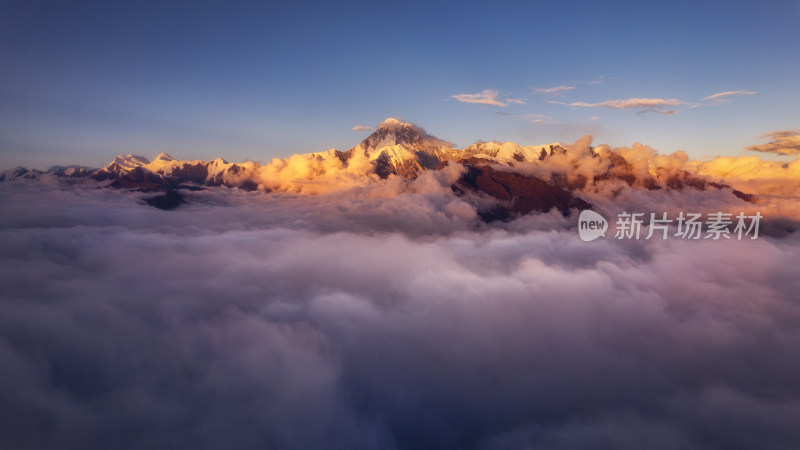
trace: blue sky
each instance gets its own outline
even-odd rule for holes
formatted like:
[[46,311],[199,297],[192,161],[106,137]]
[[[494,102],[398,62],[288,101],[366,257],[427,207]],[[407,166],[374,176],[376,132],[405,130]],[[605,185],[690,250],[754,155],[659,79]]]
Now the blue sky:
[[[268,160],[293,153],[352,147],[369,132],[351,130],[356,125],[373,126],[390,115],[420,124],[433,134],[463,147],[479,139],[511,140],[523,144],[567,142],[592,133],[596,142],[618,146],[640,141],[667,153],[681,148],[695,158],[744,154],[742,147],[761,143],[761,133],[800,127],[800,26],[800,2],[504,2],[496,4],[485,2],[257,2],[232,4],[220,1],[162,2],[0,2],[0,167],[69,164],[104,165],[117,154],[135,153],[151,157],[163,151],[184,159]],[[667,105],[650,112],[633,98]],[[568,86],[558,94],[535,91]],[[709,96],[727,92],[741,92],[705,100]],[[505,99],[523,99],[523,105]]]

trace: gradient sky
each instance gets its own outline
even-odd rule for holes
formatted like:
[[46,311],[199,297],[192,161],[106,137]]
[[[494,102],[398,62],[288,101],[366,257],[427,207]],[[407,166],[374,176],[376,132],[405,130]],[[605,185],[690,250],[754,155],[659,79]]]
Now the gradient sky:
[[[152,158],[162,150],[182,159],[268,160],[293,153],[352,147],[369,132],[351,130],[356,125],[373,126],[390,115],[415,122],[437,136],[463,147],[479,139],[511,140],[523,144],[570,142],[587,133],[613,146],[642,142],[667,153],[681,148],[695,158],[743,154],[743,146],[761,143],[762,132],[800,127],[800,26],[800,1],[738,2],[569,2],[563,1],[490,4],[486,2],[259,2],[232,4],[220,1],[162,2],[25,2],[0,2],[0,169],[18,165],[45,168],[52,164],[104,165],[117,154],[136,153]],[[661,99],[679,103],[656,110],[581,106],[634,98]],[[560,93],[535,92],[561,86],[573,87]],[[500,103],[506,106],[464,102],[457,99]],[[467,97],[487,90],[498,92],[484,97]],[[704,100],[713,94],[740,92]],[[524,99],[522,105],[505,99]]]

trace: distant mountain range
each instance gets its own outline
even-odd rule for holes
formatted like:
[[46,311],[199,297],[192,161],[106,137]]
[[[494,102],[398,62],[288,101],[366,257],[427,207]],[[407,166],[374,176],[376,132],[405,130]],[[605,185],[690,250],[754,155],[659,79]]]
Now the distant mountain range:
[[[603,161],[604,172],[595,174],[592,180],[583,175],[553,171],[548,177],[536,176],[515,169],[526,164],[547,165],[550,158],[563,165],[568,148],[558,143],[534,146],[523,146],[510,142],[477,142],[463,149],[457,149],[450,143],[429,135],[420,127],[391,118],[380,124],[373,133],[347,152],[335,149],[298,156],[323,162],[330,160],[345,167],[357,157],[366,157],[374,174],[383,179],[394,176],[412,179],[424,171],[441,169],[449,164],[462,164],[467,170],[451,188],[458,195],[485,195],[497,200],[495,208],[480,213],[485,220],[506,220],[535,211],[545,212],[555,208],[567,215],[572,208],[586,208],[591,206],[580,198],[580,191],[597,182],[616,179],[623,181],[629,186],[652,190],[661,189],[731,189],[727,186],[693,176],[684,171],[662,178],[635,173],[631,164],[622,156],[609,150],[590,149],[588,157]],[[92,180],[103,187],[162,193],[148,201],[151,205],[164,209],[174,209],[184,201],[180,189],[196,190],[216,186],[253,190],[259,189],[260,169],[266,167],[253,162],[230,163],[220,158],[210,161],[195,161],[177,160],[163,152],[152,161],[137,155],[118,156],[107,166],[99,169],[77,166],[55,166],[46,171],[31,170],[20,167],[0,173],[0,181],[29,180],[54,177],[68,181],[78,179]],[[749,195],[733,190],[741,199],[752,200]]]

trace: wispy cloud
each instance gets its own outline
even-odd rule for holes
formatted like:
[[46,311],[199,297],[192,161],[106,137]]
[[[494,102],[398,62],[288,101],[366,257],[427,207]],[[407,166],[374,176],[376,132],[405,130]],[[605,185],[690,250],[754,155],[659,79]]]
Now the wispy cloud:
[[590,81],[579,82],[582,83],[592,85],[596,85],[604,83],[608,78],[607,78],[603,75],[602,75]]
[[547,95],[552,97],[556,97],[561,95],[576,88],[573,86],[562,85],[557,87],[547,88],[540,88],[534,89],[534,94],[541,95]]
[[359,125],[357,125],[352,128],[353,131],[369,131],[373,130],[373,127],[369,126]]
[[745,150],[793,156],[794,155],[800,155],[800,129],[795,129],[791,130],[781,130],[769,132],[762,135],[762,139],[770,139],[769,143],[758,145],[748,146]]
[[568,103],[556,101],[550,101],[550,103],[581,107],[596,107],[616,109],[628,109],[639,110],[638,113],[655,112],[667,115],[676,113],[677,111],[669,109],[686,103],[677,99],[645,98],[628,98],[630,99],[610,100],[596,103],[578,102]]
[[505,107],[512,103],[524,105],[527,100],[521,98],[517,99],[509,98],[498,98],[500,92],[488,89],[475,94],[458,94],[451,96],[453,98],[461,102],[470,103],[484,104],[502,107]]
[[752,95],[757,93],[753,91],[748,91],[739,90],[735,91],[728,91],[716,93],[712,95],[703,98],[703,100],[715,100],[721,102],[725,102],[730,100],[725,97],[736,95]]
[[552,117],[542,114],[536,114],[530,113],[532,114],[524,114],[523,119],[531,123],[544,124],[555,124],[560,122],[555,121]]
[[708,106],[714,106],[730,102],[732,100],[728,97],[742,95],[753,95],[758,92],[750,91],[738,90],[736,91],[728,91],[716,93],[703,98],[702,100],[707,101],[707,103],[696,103],[689,106],[690,109],[699,107]]

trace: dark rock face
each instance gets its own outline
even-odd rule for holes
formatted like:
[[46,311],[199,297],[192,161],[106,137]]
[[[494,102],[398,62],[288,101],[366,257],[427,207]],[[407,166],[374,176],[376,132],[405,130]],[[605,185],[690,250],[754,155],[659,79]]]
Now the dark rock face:
[[71,166],[63,167],[59,166],[52,166],[48,172],[53,174],[59,177],[74,178],[82,178],[89,177],[98,170],[89,167]]
[[21,177],[30,172],[28,171],[30,170],[21,167],[16,169],[15,170],[12,175],[14,177]]
[[566,216],[572,208],[587,209],[591,205],[579,198],[574,196],[571,192],[552,185],[537,177],[523,175],[518,173],[495,170],[478,159],[461,161],[467,168],[467,172],[452,187],[455,193],[462,195],[472,191],[482,193],[501,201],[496,205],[487,211],[479,211],[481,218],[487,222],[497,220],[510,220],[534,211],[547,212],[554,208]]
[[613,179],[618,179],[623,181],[630,186],[633,186],[636,182],[637,178],[633,173],[633,166],[623,157],[613,152],[608,152],[608,155],[600,157],[609,160],[609,170],[605,173],[595,175],[595,182]]
[[[159,174],[150,171],[142,167],[137,167],[127,172],[123,172],[119,174],[113,174],[113,182],[107,187],[143,192],[162,192],[163,194],[145,199],[148,205],[164,210],[173,210],[177,208],[182,204],[186,203],[184,196],[178,189],[195,190],[202,190],[206,188],[190,184],[181,184],[182,181],[192,181],[177,177],[166,178]],[[103,175],[101,170],[97,174]]]
[[544,148],[543,148],[539,156],[539,160],[542,161],[546,158],[547,158],[548,154]]
[[[423,170],[416,158],[412,159],[405,159],[397,161],[393,161],[385,151],[379,155],[379,157],[372,161],[374,171],[381,179],[385,179],[392,174],[407,178],[416,178],[419,172]],[[421,152],[416,155],[417,157]]]
[[428,170],[437,168],[442,162],[439,156],[434,153],[427,151],[421,151],[417,153],[417,160],[421,167]]
[[237,185],[235,186],[228,185],[226,184],[227,187],[237,187],[244,190],[249,191],[254,191],[258,190],[258,185],[255,181],[249,180],[244,180]]
[[187,182],[204,185],[208,176],[208,168],[207,163],[203,164],[194,164],[184,163],[183,165],[178,167],[173,170],[171,176],[178,179],[182,182]]
[[163,190],[172,187],[172,183],[165,179],[161,176],[141,167],[137,167],[132,170],[119,176],[109,187],[120,188],[134,189],[147,192]]
[[374,132],[362,141],[362,145],[366,151],[371,151],[378,150],[378,144],[387,140],[392,141],[390,145],[399,144],[417,148],[423,146],[423,137],[420,132],[416,127],[404,127],[388,128],[380,127]]
[[708,189],[716,189],[720,190],[727,189],[731,189],[734,195],[738,198],[751,203],[755,202],[755,195],[744,193],[735,189],[730,186],[725,184],[708,181],[704,179],[695,177],[685,171],[681,171],[666,180],[666,184],[668,188],[678,190],[683,190],[688,188],[702,191]]
[[386,179],[389,175],[398,173],[385,156],[383,153],[380,157],[375,159],[372,163],[374,168],[374,172],[382,179]]
[[[23,167],[17,167],[7,175],[9,180],[20,179],[34,179],[41,175],[45,173],[39,170],[29,170]],[[2,174],[0,180],[1,181],[6,181],[6,174]]]
[[580,174],[569,178],[566,174],[555,173],[550,176],[550,183],[559,188],[571,191],[583,189],[587,186],[588,180],[586,176]]
[[168,189],[164,194],[145,199],[148,205],[164,210],[173,210],[175,209],[185,202],[183,194],[174,189]]
[[549,156],[553,156],[558,154],[562,155],[567,153],[567,149],[560,145],[550,145],[550,151]]

